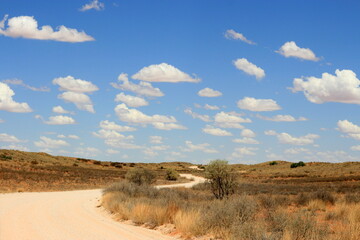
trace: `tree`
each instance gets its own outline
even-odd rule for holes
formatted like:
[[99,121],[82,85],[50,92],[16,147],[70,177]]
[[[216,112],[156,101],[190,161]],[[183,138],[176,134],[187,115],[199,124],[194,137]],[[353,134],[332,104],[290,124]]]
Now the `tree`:
[[217,199],[222,199],[234,193],[235,179],[234,175],[230,166],[229,166],[227,161],[223,160],[215,160],[210,162],[208,166],[205,167],[205,171],[206,177],[210,183],[212,192]]
[[125,176],[125,179],[138,185],[149,184],[153,183],[155,181],[155,177],[154,173],[149,170],[140,168],[135,168],[128,171]]

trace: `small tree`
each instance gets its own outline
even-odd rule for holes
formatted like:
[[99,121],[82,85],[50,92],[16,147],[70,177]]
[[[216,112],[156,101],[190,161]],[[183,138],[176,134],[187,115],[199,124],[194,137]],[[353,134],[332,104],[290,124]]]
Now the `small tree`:
[[223,160],[215,160],[210,162],[208,166],[207,165],[205,169],[206,179],[207,177],[209,184],[210,182],[212,192],[217,199],[222,199],[227,196],[234,193],[235,179],[234,174],[233,174],[230,166],[229,166],[227,161]]
[[150,184],[154,182],[156,175],[155,177],[154,173],[149,170],[140,168],[135,168],[128,171],[125,176],[125,179],[129,181],[130,182],[137,184],[137,185]]
[[175,181],[178,179],[179,175],[179,174],[176,170],[172,169],[168,169],[166,172],[165,178],[166,180]]

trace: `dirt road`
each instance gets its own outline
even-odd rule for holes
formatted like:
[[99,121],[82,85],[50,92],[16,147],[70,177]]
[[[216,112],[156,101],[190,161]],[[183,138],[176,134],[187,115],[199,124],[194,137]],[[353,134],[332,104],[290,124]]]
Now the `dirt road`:
[[[83,191],[52,192],[36,193],[22,193],[0,194],[0,240],[174,240],[175,238],[163,235],[156,231],[121,223],[114,221],[108,213],[98,207],[101,196],[101,190],[87,190]],[[175,187],[170,184],[165,187]],[[200,179],[192,182],[204,181]]]

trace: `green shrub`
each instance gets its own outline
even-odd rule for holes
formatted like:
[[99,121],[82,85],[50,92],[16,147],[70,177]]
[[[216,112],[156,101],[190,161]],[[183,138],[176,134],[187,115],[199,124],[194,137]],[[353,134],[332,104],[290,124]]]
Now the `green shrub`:
[[149,170],[145,169],[137,168],[135,168],[128,171],[125,176],[125,179],[129,181],[130,182],[137,184],[137,185],[150,184],[154,182],[155,178],[156,177],[154,173]]
[[176,170],[172,169],[168,169],[166,172],[165,178],[166,180],[175,181],[179,178],[179,174]]
[[301,167],[305,166],[305,163],[301,161],[297,163],[292,163],[290,167],[293,168]]
[[273,161],[268,164],[271,166],[279,164],[275,161]]

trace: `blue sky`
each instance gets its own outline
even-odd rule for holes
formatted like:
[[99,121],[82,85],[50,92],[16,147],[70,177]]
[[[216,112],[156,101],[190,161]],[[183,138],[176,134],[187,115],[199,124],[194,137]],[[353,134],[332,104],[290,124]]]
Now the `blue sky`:
[[0,56],[0,148],[47,152],[51,154],[92,158],[101,160],[141,162],[182,161],[205,163],[213,159],[225,159],[232,163],[256,163],[273,160],[301,161],[327,161],[332,162],[355,161],[360,159],[360,121],[358,112],[360,101],[359,73],[360,31],[358,27],[360,4],[356,1],[185,1],[170,0],[122,1],[118,0],[50,1],[3,0],[0,4],[0,42],[2,49]]

